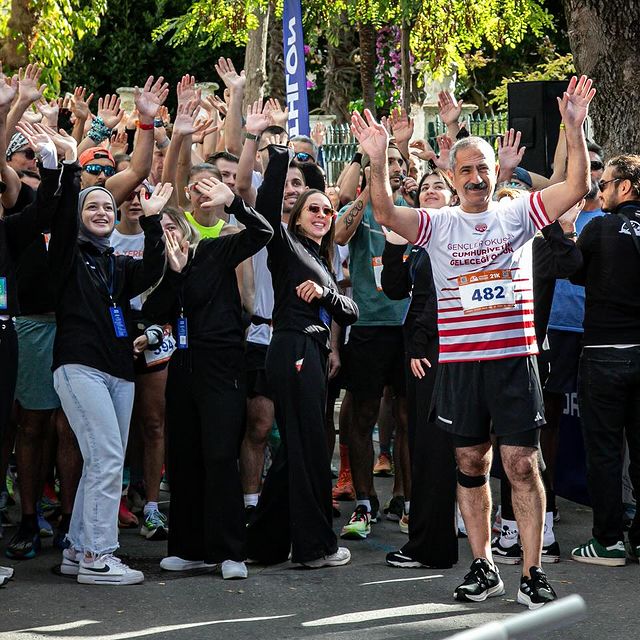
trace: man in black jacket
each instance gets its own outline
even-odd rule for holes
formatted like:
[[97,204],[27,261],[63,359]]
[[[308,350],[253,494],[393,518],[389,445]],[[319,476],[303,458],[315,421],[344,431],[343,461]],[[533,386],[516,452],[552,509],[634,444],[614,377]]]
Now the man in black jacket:
[[[585,227],[578,241],[584,260],[583,269],[572,278],[573,283],[585,285],[586,301],[584,327],[584,347],[579,366],[579,403],[582,420],[587,460],[587,477],[594,515],[593,538],[572,550],[572,558],[577,561],[608,566],[621,566],[626,562],[623,532],[622,479],[623,455],[623,436],[626,432],[630,458],[629,474],[635,492],[640,491],[640,155],[621,155],[608,162],[599,184],[602,209],[611,214],[594,219]],[[636,561],[640,560],[640,517],[636,515],[629,532],[629,556]]]

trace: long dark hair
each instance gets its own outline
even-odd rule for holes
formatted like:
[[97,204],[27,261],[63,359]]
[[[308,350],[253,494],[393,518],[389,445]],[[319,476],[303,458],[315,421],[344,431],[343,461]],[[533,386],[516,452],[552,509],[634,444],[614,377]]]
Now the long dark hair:
[[[305,204],[309,197],[314,194],[321,194],[326,197],[330,204],[330,200],[324,192],[316,189],[310,189],[303,192],[299,197],[289,215],[288,230],[299,237],[307,237],[299,232],[297,224]],[[319,253],[329,271],[333,276],[333,268],[335,225],[335,218],[333,218],[328,232],[324,236],[321,241]]]

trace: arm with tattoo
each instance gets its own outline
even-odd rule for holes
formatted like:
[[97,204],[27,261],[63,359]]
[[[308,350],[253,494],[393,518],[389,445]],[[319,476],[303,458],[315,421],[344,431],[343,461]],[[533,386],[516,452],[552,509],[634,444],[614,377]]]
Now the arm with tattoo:
[[335,241],[340,245],[346,245],[352,238],[359,226],[364,214],[365,208],[369,201],[369,187],[366,186],[355,201],[351,203],[343,215],[338,218],[335,229]]

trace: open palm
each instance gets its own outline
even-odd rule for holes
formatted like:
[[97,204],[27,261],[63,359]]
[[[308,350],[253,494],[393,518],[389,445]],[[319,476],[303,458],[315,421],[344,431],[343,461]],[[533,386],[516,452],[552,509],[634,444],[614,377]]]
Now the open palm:
[[570,80],[568,87],[562,98],[558,98],[559,107],[563,122],[567,126],[582,126],[588,114],[589,105],[596,92],[595,88],[592,87],[592,80],[583,75],[579,80],[574,76]]
[[366,120],[357,112],[353,112],[351,122],[351,129],[364,151],[372,158],[377,158],[384,157],[388,147],[389,138],[389,134],[385,127],[375,121],[374,117],[368,109],[365,109],[364,113]]

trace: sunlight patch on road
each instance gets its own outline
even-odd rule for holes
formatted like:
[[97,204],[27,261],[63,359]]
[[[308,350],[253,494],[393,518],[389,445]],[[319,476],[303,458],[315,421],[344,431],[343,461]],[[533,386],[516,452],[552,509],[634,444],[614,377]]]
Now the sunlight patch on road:
[[427,580],[436,578],[440,578],[445,577],[441,574],[435,574],[437,575],[432,575],[416,577],[395,579],[376,581],[362,583],[358,586],[364,586],[381,584],[401,582]]

